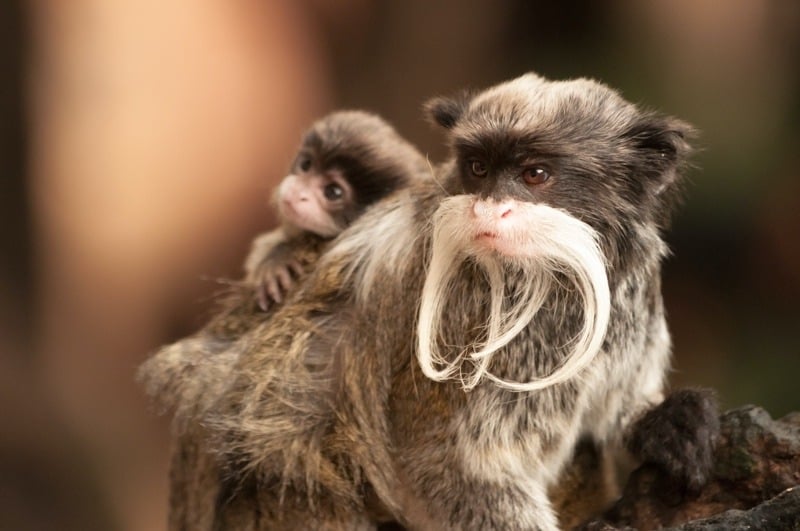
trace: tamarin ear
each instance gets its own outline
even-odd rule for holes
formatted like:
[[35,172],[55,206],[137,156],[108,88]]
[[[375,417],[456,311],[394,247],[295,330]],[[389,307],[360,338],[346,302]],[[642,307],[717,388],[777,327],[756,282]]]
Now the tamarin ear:
[[630,128],[626,135],[633,139],[639,149],[658,153],[660,157],[665,158],[669,161],[675,161],[680,157],[688,154],[689,148],[688,141],[696,135],[693,127],[682,121],[674,118],[650,114],[646,114]]
[[689,141],[696,136],[695,129],[690,125],[677,119],[650,113],[646,113],[634,124],[629,128],[623,136],[628,137],[631,141],[643,160],[646,177],[654,192],[658,195],[678,184],[683,169],[692,151]]
[[467,108],[471,99],[469,93],[463,93],[454,97],[437,97],[427,101],[424,105],[425,112],[430,120],[439,125],[447,129],[452,129],[461,117]]
[[637,182],[637,188],[642,191],[641,201],[651,213],[656,224],[662,228],[669,227],[672,214],[682,199],[683,179],[689,156],[692,151],[689,141],[696,136],[694,128],[688,124],[679,120],[654,113],[645,112],[621,135],[629,142],[629,146],[637,156],[636,170],[633,177]]

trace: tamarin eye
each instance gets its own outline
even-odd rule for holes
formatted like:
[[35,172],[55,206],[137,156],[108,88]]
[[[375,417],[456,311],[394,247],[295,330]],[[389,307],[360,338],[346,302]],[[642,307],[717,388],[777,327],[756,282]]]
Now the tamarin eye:
[[298,165],[302,172],[308,172],[311,168],[312,162],[311,157],[306,155],[302,155],[298,161]]
[[533,167],[525,170],[522,175],[523,179],[527,185],[539,185],[544,183],[550,178],[550,174],[545,170],[541,168],[537,167]]
[[330,201],[334,201],[341,200],[344,196],[344,189],[339,185],[335,183],[330,183],[324,187],[323,192],[326,199]]
[[484,177],[488,173],[488,169],[486,165],[482,162],[478,160],[471,160],[470,163],[470,170],[473,175],[477,177]]

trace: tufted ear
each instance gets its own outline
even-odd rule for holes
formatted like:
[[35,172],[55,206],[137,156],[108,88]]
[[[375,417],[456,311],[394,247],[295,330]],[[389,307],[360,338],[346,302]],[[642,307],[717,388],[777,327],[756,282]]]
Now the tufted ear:
[[681,176],[681,171],[686,164],[692,151],[689,141],[696,136],[695,129],[690,125],[677,119],[652,113],[645,113],[623,134],[632,141],[635,149],[639,152],[645,173],[654,193],[658,195],[676,186]]
[[689,141],[696,136],[694,128],[685,122],[655,113],[644,112],[639,115],[625,131],[622,136],[627,140],[629,147],[635,155],[632,177],[636,182],[634,186],[643,193],[640,197],[641,205],[652,214],[654,220],[660,227],[665,228],[669,226],[672,214],[682,198],[684,171],[688,165],[688,158],[692,151]]
[[639,120],[631,126],[626,135],[631,137],[640,149],[658,152],[660,156],[665,157],[669,160],[674,160],[677,156],[685,154],[689,147],[688,140],[695,136],[695,131],[693,127],[682,121],[674,118],[647,113],[641,116]]
[[452,129],[468,107],[471,97],[468,93],[465,92],[455,97],[437,97],[427,101],[424,105],[425,112],[430,120],[439,125],[447,129]]

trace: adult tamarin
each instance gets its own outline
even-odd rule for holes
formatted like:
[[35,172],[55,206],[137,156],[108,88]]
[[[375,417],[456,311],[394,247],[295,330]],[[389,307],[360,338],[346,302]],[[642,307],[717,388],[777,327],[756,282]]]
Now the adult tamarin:
[[[470,97],[434,100],[427,106],[434,120],[449,131],[453,159],[441,168],[437,181],[420,181],[364,215],[339,237],[296,293],[270,320],[242,337],[232,381],[205,421],[217,435],[214,443],[249,488],[220,501],[221,506],[251,506],[263,528],[349,529],[371,526],[373,497],[407,527],[422,529],[557,529],[547,492],[582,434],[600,441],[629,440],[642,457],[663,462],[679,480],[701,474],[713,435],[702,426],[707,409],[701,397],[698,417],[678,426],[670,418],[674,403],[661,405],[670,349],[660,290],[660,264],[667,251],[661,237],[675,201],[692,129],[680,121],[638,109],[604,85],[586,79],[554,83],[530,73]],[[661,433],[690,442],[663,447],[653,443]]]

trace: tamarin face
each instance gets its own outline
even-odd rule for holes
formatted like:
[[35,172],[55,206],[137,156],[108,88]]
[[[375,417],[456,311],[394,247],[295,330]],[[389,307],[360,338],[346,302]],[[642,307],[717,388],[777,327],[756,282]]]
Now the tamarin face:
[[[434,99],[427,107],[434,120],[448,130],[454,160],[443,184],[451,195],[442,201],[434,216],[431,260],[421,299],[418,336],[418,358],[424,373],[434,380],[459,378],[468,389],[485,377],[509,388],[522,391],[542,389],[571,379],[590,363],[602,345],[610,317],[612,279],[619,271],[643,269],[665,250],[657,232],[665,224],[674,198],[679,166],[689,148],[684,139],[691,129],[679,121],[640,111],[604,85],[585,79],[553,83],[530,73],[470,97]],[[563,343],[572,345],[559,369],[526,382],[504,381],[490,373],[491,357],[519,332],[522,323],[531,323],[550,298],[562,301],[571,292],[580,298],[565,309],[583,317],[577,334]],[[448,300],[456,296],[457,278],[469,264],[478,264],[490,286],[490,310],[484,340],[454,359],[441,353],[438,345]],[[462,370],[461,359],[468,358],[474,368],[471,374]],[[512,288],[507,279],[516,279]]]
[[315,123],[306,134],[290,172],[276,191],[277,206],[283,219],[294,227],[325,237],[332,237],[340,233],[370,205],[394,191],[405,186],[424,171],[424,158],[388,124],[377,116],[361,111],[342,111],[331,114]]
[[633,223],[665,225],[677,194],[676,169],[689,149],[684,138],[692,132],[689,126],[676,120],[641,111],[604,85],[583,79],[552,83],[531,73],[480,93],[476,97],[440,98],[429,102],[428,108],[434,120],[449,130],[451,145],[456,162],[449,182],[453,192],[475,196],[469,214],[478,240],[502,252],[511,253],[520,231],[534,232],[549,229],[521,217],[523,204],[546,205],[563,211],[599,232],[612,260],[619,250],[610,248],[615,240],[623,239]]
[[353,190],[344,172],[336,167],[320,167],[314,153],[305,147],[299,154],[293,166],[291,173],[284,178],[277,191],[276,200],[281,217],[289,224],[301,230],[306,231],[325,237],[333,237],[342,231],[346,225],[342,218],[355,207]]

